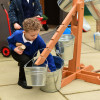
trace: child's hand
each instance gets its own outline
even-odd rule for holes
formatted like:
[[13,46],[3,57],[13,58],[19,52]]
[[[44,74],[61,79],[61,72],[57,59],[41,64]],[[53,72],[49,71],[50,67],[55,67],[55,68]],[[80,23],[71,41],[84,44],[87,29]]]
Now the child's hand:
[[42,17],[39,15],[35,16],[38,17]]
[[17,30],[21,29],[21,27],[18,23],[14,23],[14,28]]
[[49,68],[48,67],[47,72],[51,72]]
[[24,50],[18,49],[21,47],[19,46],[14,49],[14,50],[17,54],[21,55],[22,54]]

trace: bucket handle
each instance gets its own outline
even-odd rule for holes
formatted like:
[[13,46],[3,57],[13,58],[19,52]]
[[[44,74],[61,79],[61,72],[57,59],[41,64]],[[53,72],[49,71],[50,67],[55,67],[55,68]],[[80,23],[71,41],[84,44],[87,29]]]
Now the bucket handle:
[[[24,66],[25,68],[28,64],[29,63],[32,61],[34,64],[35,60],[33,60],[34,57],[38,51],[36,51],[32,59],[29,60]],[[46,67],[48,67],[48,62],[46,58],[42,57],[43,58],[47,61]],[[46,49],[44,48],[40,49],[38,50],[41,50]]]
[[[28,63],[32,61],[34,64],[35,60],[34,62],[33,58],[29,60],[24,66],[25,68],[28,64]],[[48,62],[46,58],[45,57],[41,57],[43,58],[47,61],[46,68],[48,67]],[[54,50],[48,48],[49,50],[54,52]],[[35,56],[38,51],[36,51],[33,57]],[[38,50],[41,50],[46,49],[44,48],[40,49]],[[62,55],[58,54],[60,57],[62,57],[60,56]],[[62,59],[63,58],[61,58],[61,59]]]

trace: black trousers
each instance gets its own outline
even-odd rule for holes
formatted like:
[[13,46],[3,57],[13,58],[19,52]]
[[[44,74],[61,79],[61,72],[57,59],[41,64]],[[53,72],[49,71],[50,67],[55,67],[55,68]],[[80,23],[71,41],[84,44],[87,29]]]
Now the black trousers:
[[[18,62],[19,68],[19,80],[17,81],[26,81],[24,69],[24,65],[30,60],[33,59],[28,56],[24,54],[20,55],[13,51],[10,53],[12,53],[12,57]],[[32,66],[32,60],[30,63],[29,62],[27,66]]]

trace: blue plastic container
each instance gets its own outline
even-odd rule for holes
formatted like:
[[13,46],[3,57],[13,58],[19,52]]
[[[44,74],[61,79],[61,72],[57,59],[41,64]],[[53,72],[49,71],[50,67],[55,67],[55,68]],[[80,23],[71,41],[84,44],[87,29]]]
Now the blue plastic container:
[[94,43],[96,39],[96,37],[100,36],[100,32],[96,32],[96,34],[95,32],[93,36],[94,38]]
[[94,38],[94,43],[95,41],[95,33],[93,36]]
[[71,25],[68,25],[68,26],[63,33],[64,34],[71,34]]

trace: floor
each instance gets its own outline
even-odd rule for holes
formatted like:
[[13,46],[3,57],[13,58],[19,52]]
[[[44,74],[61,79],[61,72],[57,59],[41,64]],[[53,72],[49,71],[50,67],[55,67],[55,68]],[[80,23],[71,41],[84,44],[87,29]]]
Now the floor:
[[[59,92],[51,93],[47,93],[40,90],[40,87],[32,87],[34,88],[29,90],[25,89],[24,89],[17,85],[18,75],[18,69],[17,62],[13,60],[11,56],[8,58],[3,57],[0,53],[0,100],[100,100],[100,85],[98,85],[86,82],[82,80],[77,79],[73,81],[69,84],[62,88],[61,88]],[[87,66],[89,65],[93,65],[95,70],[100,68],[100,51],[96,50],[95,48],[93,34],[95,33],[96,29],[96,23],[92,16],[87,16],[85,17],[87,20],[91,27],[91,31],[87,32],[83,32],[82,35],[82,41],[81,58],[81,63],[82,63]],[[55,28],[51,28],[47,31],[41,31],[40,33],[41,35],[46,33],[47,34],[51,31],[55,30],[53,29]],[[55,54],[53,51],[52,54]]]

